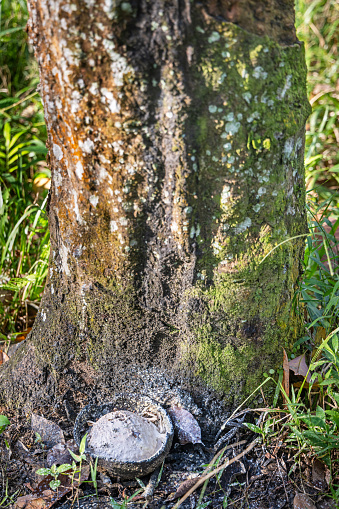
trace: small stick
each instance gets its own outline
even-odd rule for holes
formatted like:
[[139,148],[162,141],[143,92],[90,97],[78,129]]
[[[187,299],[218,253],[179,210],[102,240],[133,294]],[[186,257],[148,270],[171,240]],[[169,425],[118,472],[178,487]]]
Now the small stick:
[[212,477],[222,470],[236,461],[240,459],[251,450],[253,449],[255,445],[259,442],[260,438],[256,438],[244,451],[234,458],[230,460],[227,459],[227,461],[217,468],[203,477],[199,479],[199,481],[184,495],[182,499],[177,502],[173,509],[178,509],[183,502],[200,486],[208,479]]
[[154,491],[157,486],[158,479],[160,471],[160,467],[158,467],[151,475],[148,484],[147,484],[143,493],[142,496],[144,498],[148,501],[152,499],[154,492]]

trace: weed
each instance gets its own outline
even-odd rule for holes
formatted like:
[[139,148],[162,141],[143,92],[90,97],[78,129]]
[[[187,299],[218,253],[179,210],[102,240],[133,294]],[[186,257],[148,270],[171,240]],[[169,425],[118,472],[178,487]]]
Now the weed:
[[143,489],[139,489],[129,497],[128,498],[124,498],[122,502],[121,503],[116,501],[113,497],[110,498],[110,502],[113,508],[114,509],[126,509],[128,508],[128,504],[139,494],[143,491]]
[[44,476],[52,475],[53,479],[49,484],[51,488],[51,489],[55,490],[60,486],[61,482],[58,478],[59,475],[64,473],[68,471],[72,468],[72,466],[68,464],[63,464],[57,467],[54,463],[50,468],[42,468],[36,471],[36,474]]
[[6,416],[4,415],[0,415],[0,435],[3,432],[10,423],[10,422]]

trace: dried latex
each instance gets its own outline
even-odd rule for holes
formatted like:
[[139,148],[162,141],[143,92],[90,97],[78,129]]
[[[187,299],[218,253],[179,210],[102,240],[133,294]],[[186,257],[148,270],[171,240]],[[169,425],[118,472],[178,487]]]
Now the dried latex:
[[165,435],[160,434],[156,426],[145,418],[137,414],[123,410],[119,410],[104,415],[93,425],[88,435],[87,445],[90,453],[110,461],[127,462],[141,461],[151,458],[162,446],[165,439]]

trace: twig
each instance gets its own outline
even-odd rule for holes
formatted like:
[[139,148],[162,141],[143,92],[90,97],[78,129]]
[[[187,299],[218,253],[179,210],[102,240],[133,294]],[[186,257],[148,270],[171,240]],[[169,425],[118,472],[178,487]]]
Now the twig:
[[225,468],[235,462],[239,460],[251,450],[253,449],[255,445],[259,442],[260,438],[257,438],[241,453],[237,456],[231,460],[227,459],[225,463],[220,466],[201,478],[199,480],[183,497],[182,499],[177,502],[173,509],[178,509],[183,502],[200,486],[208,479],[212,477]]
[[157,487],[159,474],[160,474],[160,467],[158,467],[151,475],[148,483],[145,488],[144,493],[143,491],[142,497],[146,499],[146,501],[150,501],[152,499],[154,492],[155,488]]

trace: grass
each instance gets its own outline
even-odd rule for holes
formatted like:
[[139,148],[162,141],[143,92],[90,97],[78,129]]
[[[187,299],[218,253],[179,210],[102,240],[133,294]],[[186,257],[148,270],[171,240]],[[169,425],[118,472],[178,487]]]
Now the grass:
[[14,338],[15,334],[26,329],[32,325],[42,293],[47,272],[47,264],[49,253],[49,236],[47,219],[44,210],[47,191],[41,184],[49,182],[50,172],[45,162],[46,152],[46,132],[41,101],[37,91],[38,79],[37,65],[27,41],[27,35],[24,29],[28,16],[26,4],[23,0],[15,1],[2,0],[0,20],[0,243],[1,247],[0,270],[0,334],[2,339]]
[[338,190],[339,178],[339,153],[337,149],[339,142],[339,127],[338,122],[339,100],[339,89],[338,85],[339,63],[338,53],[339,43],[339,3],[335,0],[296,0],[296,25],[299,39],[305,42],[308,73],[308,92],[313,112],[307,122],[305,159],[307,188],[312,191],[315,200],[319,203],[324,202],[331,198],[332,202],[328,212],[333,215],[338,215],[339,196]]

